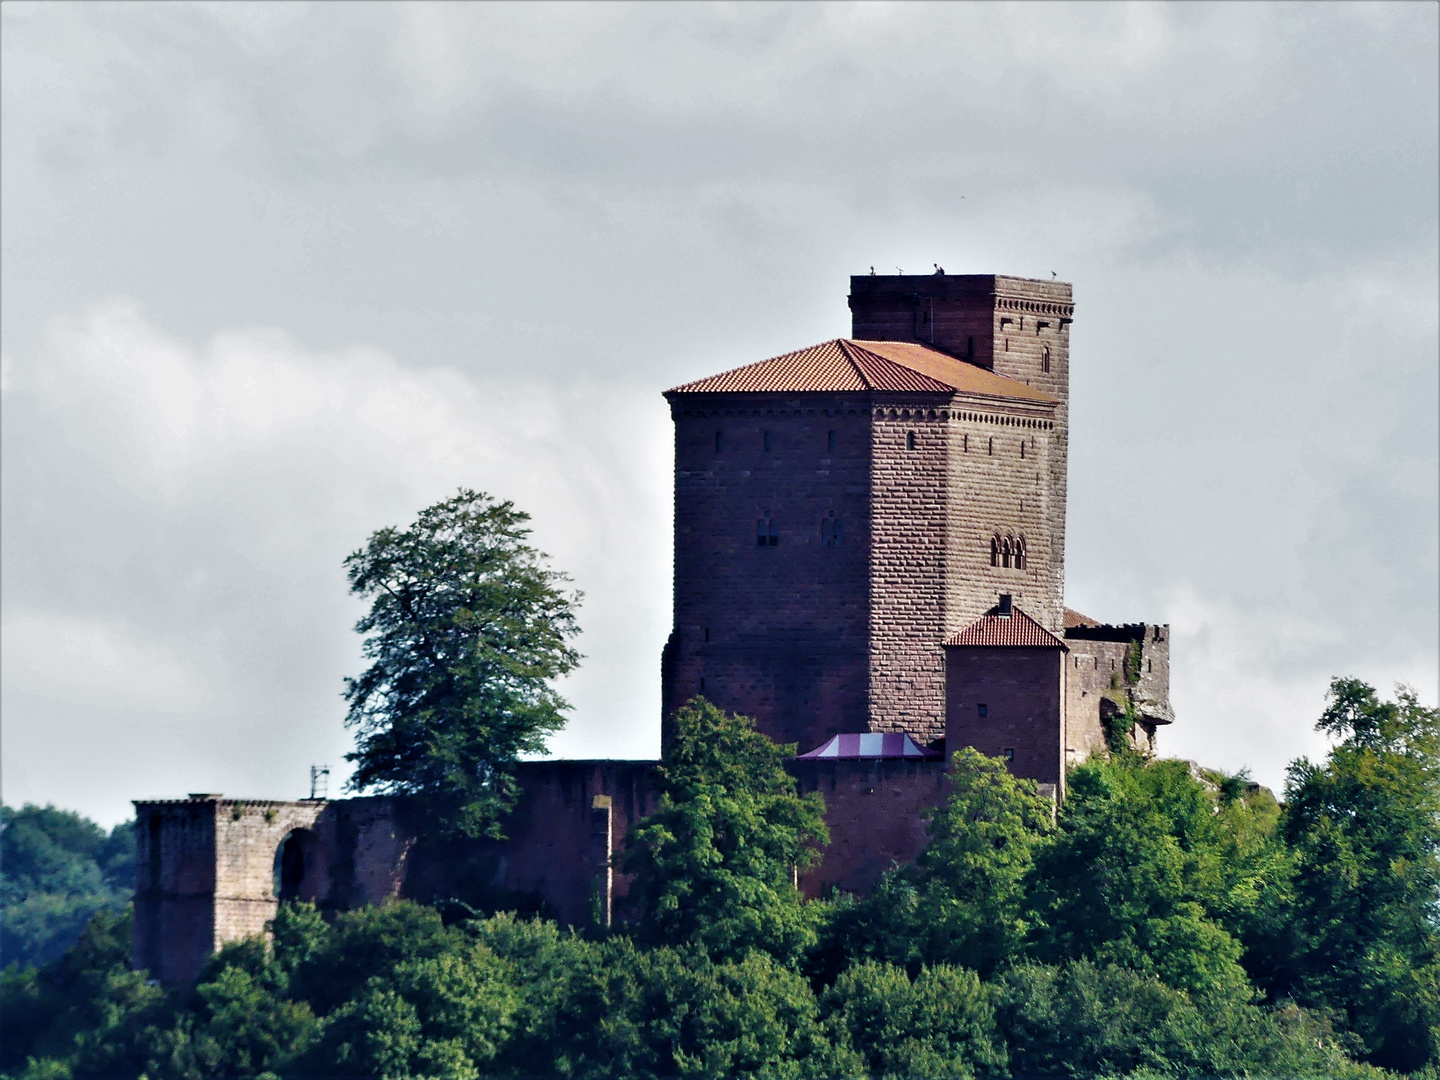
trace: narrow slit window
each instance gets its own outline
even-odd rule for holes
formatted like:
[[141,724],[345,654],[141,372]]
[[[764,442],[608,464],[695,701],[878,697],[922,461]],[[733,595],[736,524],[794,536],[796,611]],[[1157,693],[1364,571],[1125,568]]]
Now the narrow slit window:
[[718,454],[722,451],[723,445],[722,432],[717,430],[714,434],[714,452]]
[[768,523],[766,518],[761,518],[757,520],[756,533],[756,542],[757,546],[766,546],[768,541]]
[[994,441],[993,437],[989,437],[988,443],[987,454],[993,455],[994,449]]
[[778,546],[779,535],[778,524],[774,518],[767,519],[768,533],[767,539],[769,547]]
[[710,639],[710,630],[707,626],[703,631],[704,637],[704,641],[709,643]]
[[964,433],[962,437],[962,448],[964,452],[968,453],[968,433]]
[[1026,446],[1023,438],[1020,444],[1020,456],[1023,460],[1026,456]]
[[763,434],[763,449],[767,452],[771,451],[773,447],[772,433],[766,430]]
[[837,442],[836,433],[834,430],[827,431],[827,451],[835,451]]

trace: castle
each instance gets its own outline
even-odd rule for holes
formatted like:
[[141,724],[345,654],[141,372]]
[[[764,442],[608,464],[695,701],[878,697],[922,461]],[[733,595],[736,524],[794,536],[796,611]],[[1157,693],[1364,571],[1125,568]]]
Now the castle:
[[[921,814],[944,796],[945,750],[972,745],[1061,799],[1066,769],[1118,738],[1152,749],[1158,727],[1168,723],[1168,626],[1143,624],[1102,625],[1063,606],[1070,334],[1075,308],[1069,283],[987,275],[852,277],[852,335],[676,387],[666,393],[675,426],[674,623],[662,656],[662,747],[669,745],[674,708],[696,695],[757,719],[760,731],[800,751],[790,764],[801,789],[824,792],[832,844],[800,884],[812,896],[832,886],[863,892],[890,864],[915,858],[925,841]],[[202,793],[183,800],[137,803],[136,961],[167,981],[186,982],[223,942],[261,931],[280,900],[296,896],[335,909],[402,896],[432,900],[464,893],[518,899],[571,924],[622,917],[627,882],[612,860],[630,826],[655,806],[654,761],[542,761],[521,764],[523,798],[507,826],[509,840],[428,851],[397,799],[238,801]]]

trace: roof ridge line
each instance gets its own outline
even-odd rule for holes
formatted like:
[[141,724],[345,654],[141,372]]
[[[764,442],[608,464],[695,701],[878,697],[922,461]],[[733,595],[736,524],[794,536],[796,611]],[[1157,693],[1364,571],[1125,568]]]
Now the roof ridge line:
[[[905,372],[912,377],[918,377],[943,389],[931,390],[925,392],[956,392],[958,388],[936,377],[896,359],[891,358],[864,347],[856,339],[844,339],[849,346],[862,355],[869,361],[885,365],[889,370]],[[895,342],[895,344],[913,344],[928,348],[924,343],[914,342]],[[882,388],[871,386],[872,391]]]
[[852,349],[872,355],[868,351],[861,348],[851,339],[847,339],[843,338],[833,339],[846,361],[867,390],[872,391],[876,389],[866,372],[852,353]]

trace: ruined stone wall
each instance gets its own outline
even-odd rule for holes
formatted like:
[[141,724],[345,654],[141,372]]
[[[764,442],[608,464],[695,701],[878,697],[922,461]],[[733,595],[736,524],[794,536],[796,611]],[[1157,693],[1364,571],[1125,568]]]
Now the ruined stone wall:
[[991,757],[1008,757],[1013,774],[1035,780],[1052,794],[1063,797],[1064,761],[1064,706],[1065,652],[1059,648],[993,647],[950,646],[946,650],[948,682],[946,747],[948,754],[968,745]]
[[[515,910],[552,917],[564,925],[623,924],[635,915],[627,903],[631,879],[618,868],[630,828],[658,807],[657,761],[592,760],[524,762],[516,770],[522,793],[502,841],[445,841],[417,835],[415,806],[390,798],[292,802],[211,798],[136,803],[138,849],[134,961],[168,985],[192,983],[216,950],[227,942],[264,933],[279,905],[275,887],[277,855],[286,842],[301,841],[306,867],[290,897],[315,902],[328,917],[338,911],[402,897],[439,905],[451,916],[466,910]],[[891,864],[913,861],[925,844],[924,811],[944,798],[944,765],[936,761],[832,761],[787,762],[800,790],[822,792],[832,839],[821,864],[800,881],[806,895],[819,896],[832,887],[863,894]]]
[[[662,692],[666,714],[698,693],[728,710],[756,717],[763,732],[779,743],[796,742],[803,753],[836,731],[866,731],[868,684],[867,566],[871,524],[869,515],[870,411],[867,395],[804,394],[786,400],[776,395],[710,395],[672,407],[676,428],[674,632]],[[757,545],[757,522],[774,521],[777,543]],[[822,518],[839,522],[840,544],[822,543]]]
[[133,940],[134,964],[167,983],[192,981],[216,944],[214,903],[216,866],[215,827],[216,804],[212,801],[136,803],[136,883]]
[[263,933],[277,910],[277,858],[283,843],[295,842],[303,871],[293,883],[293,898],[310,901],[328,912],[398,897],[412,839],[400,823],[391,799],[375,798],[334,801],[231,800],[208,796],[182,800],[136,803],[137,871],[134,960],[167,984],[193,981],[206,959],[224,943]]
[[[1067,759],[1073,764],[1106,749],[1104,716],[1123,709],[1128,699],[1142,718],[1141,729],[1131,734],[1138,748],[1151,752],[1156,750],[1157,730],[1174,720],[1169,700],[1169,626],[1152,624],[1126,624],[1073,627],[1067,628],[1064,637],[1071,651],[1067,661]],[[1126,661],[1138,645],[1138,665],[1127,672]]]

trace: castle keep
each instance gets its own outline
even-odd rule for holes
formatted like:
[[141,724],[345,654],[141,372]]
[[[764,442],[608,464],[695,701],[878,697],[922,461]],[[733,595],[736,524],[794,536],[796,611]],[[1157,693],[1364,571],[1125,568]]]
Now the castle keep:
[[[833,844],[800,885],[813,896],[831,885],[862,892],[893,862],[914,859],[925,843],[921,812],[944,797],[945,752],[972,745],[1061,798],[1066,768],[1121,738],[1150,749],[1158,726],[1168,723],[1168,627],[1146,624],[1102,625],[1064,607],[1070,331],[1075,308],[1069,283],[989,275],[853,276],[850,284],[851,334],[677,387],[666,393],[675,425],[674,624],[662,657],[662,746],[669,746],[673,710],[696,694],[756,719],[764,734],[799,748],[791,767],[802,790],[823,792]],[[136,960],[169,981],[186,981],[222,942],[260,931],[282,897],[294,895],[334,909],[401,896],[510,898],[571,923],[623,917],[627,880],[610,865],[630,826],[654,807],[653,762],[526,762],[519,770],[524,793],[505,842],[476,842],[465,852],[428,853],[393,800],[255,802],[205,795],[167,802],[137,802]]]

